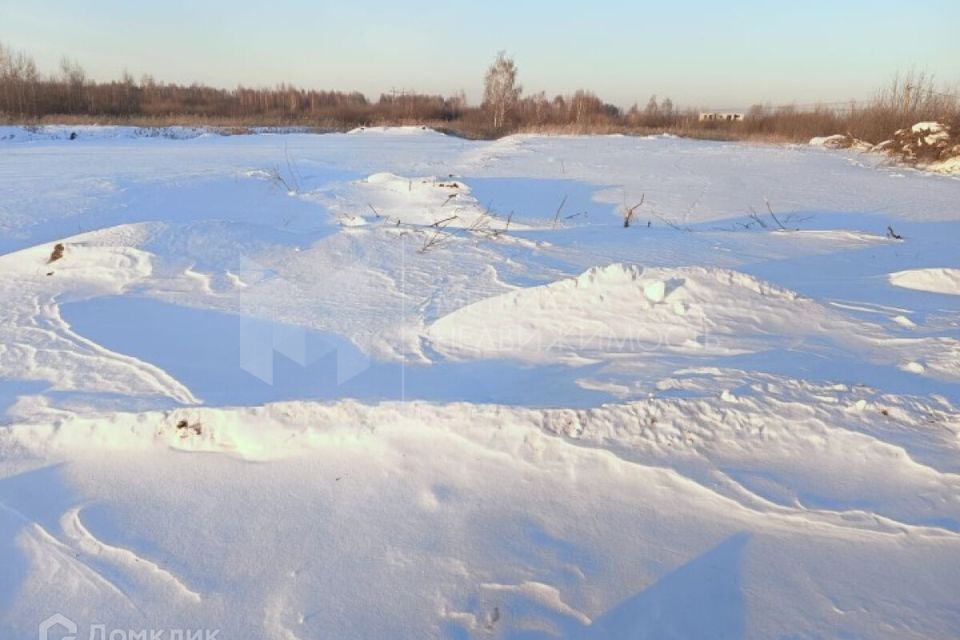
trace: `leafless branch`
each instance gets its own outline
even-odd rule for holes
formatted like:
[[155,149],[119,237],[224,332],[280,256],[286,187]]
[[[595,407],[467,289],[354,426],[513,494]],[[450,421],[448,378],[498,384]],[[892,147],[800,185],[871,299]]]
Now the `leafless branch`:
[[434,222],[429,226],[436,227],[440,227],[440,225],[444,225],[459,217],[456,214],[447,218]]
[[453,193],[448,195],[445,201],[441,204],[441,208],[447,204],[451,200],[457,197],[457,193]]
[[624,222],[623,224],[624,228],[628,228],[635,212],[645,201],[645,193],[643,193],[640,202],[624,211]]
[[693,230],[688,227],[681,226],[673,222],[661,215],[654,212],[653,215],[662,222],[667,225],[676,230],[684,232],[690,232]]
[[294,192],[299,193],[301,190],[300,177],[299,172],[294,161],[292,161],[286,144],[284,144],[284,154],[287,168],[294,186]]
[[764,198],[768,211],[770,215],[780,228],[782,230],[788,230],[781,222],[777,217],[773,211],[769,201],[767,198]]
[[568,197],[565,193],[562,199],[558,208],[556,211],[555,217],[553,223],[553,228],[556,228],[558,221],[560,213],[565,205]]
[[[751,213],[750,218],[759,224],[764,230],[769,227],[752,206],[750,208]],[[750,228],[748,226],[744,228]]]

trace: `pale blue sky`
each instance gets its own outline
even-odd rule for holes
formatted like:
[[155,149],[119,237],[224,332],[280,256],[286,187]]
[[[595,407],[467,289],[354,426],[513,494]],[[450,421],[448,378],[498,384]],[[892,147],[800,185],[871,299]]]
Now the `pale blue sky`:
[[623,107],[657,93],[685,106],[738,107],[757,102],[804,103],[868,97],[897,71],[926,70],[946,86],[960,86],[960,0],[679,0],[656,2],[620,0],[564,1],[348,0],[194,0],[138,1],[0,0],[0,42],[32,53],[44,70],[54,69],[63,53],[75,58],[97,79],[114,78],[126,69],[136,77],[146,72],[166,81],[207,83],[218,86],[271,85],[284,81],[307,87],[359,90],[372,97],[392,87],[447,94],[464,89],[472,102],[479,97],[484,70],[499,49],[504,49],[516,59],[524,88],[555,94],[586,88]]

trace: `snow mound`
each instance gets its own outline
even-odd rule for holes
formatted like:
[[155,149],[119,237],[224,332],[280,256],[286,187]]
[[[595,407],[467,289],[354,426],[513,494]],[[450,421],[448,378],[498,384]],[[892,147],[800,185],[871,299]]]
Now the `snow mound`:
[[[816,301],[734,270],[707,267],[645,268],[618,263],[592,268],[580,275],[544,285],[520,289],[475,302],[439,318],[424,331],[424,338],[436,353],[453,360],[509,359],[532,364],[561,364],[571,366],[604,363],[604,367],[643,366],[680,361],[689,357],[711,358],[806,349],[817,352],[829,345],[877,364],[886,364],[917,375],[947,380],[960,380],[960,341],[949,337],[904,339],[891,335],[883,326],[858,319]],[[913,361],[923,366],[905,366]]]
[[925,269],[907,270],[890,274],[889,281],[895,286],[927,292],[955,295],[960,295],[960,269],[952,268],[929,268]]
[[382,126],[380,127],[358,127],[346,132],[350,135],[370,134],[387,135],[432,135],[443,136],[445,135],[431,128],[424,126]]
[[836,135],[816,137],[812,138],[808,143],[812,146],[823,147],[831,149],[838,149],[849,148],[851,145],[851,139],[849,136],[842,134],[836,134]]
[[748,275],[724,269],[695,267],[669,269],[649,268],[617,263],[590,269],[579,276],[536,287],[514,291],[474,303],[437,320],[425,333],[435,350],[452,358],[488,358],[509,357],[532,362],[564,362],[574,364],[645,352],[688,353],[720,355],[753,351],[748,339],[731,339],[736,333],[754,335],[793,325],[795,313],[810,308],[811,302],[799,299],[795,293],[764,283]]
[[891,139],[874,148],[906,163],[928,170],[947,173],[960,170],[960,136],[949,127],[938,122],[920,122],[907,129],[898,130]]
[[956,145],[953,150],[954,156],[946,159],[929,164],[925,168],[926,170],[941,173],[960,173],[960,145]]
[[851,148],[861,151],[869,151],[886,154],[901,162],[931,171],[949,173],[960,171],[960,137],[948,126],[938,122],[919,122],[910,127],[896,131],[892,138],[873,145],[857,139],[847,134],[841,134],[811,138],[809,145],[830,149],[846,149]]
[[921,133],[925,135],[942,133],[947,131],[947,127],[937,122],[922,122],[915,124],[911,127],[911,131],[915,133]]
[[399,226],[413,226],[426,227],[430,233],[445,235],[445,229],[468,229],[487,232],[526,229],[530,227],[498,216],[484,208],[471,193],[470,186],[452,176],[443,177],[429,176],[406,177],[387,172],[377,172],[364,179],[343,185],[334,190],[311,194],[307,197],[321,202],[341,220],[354,220],[353,226],[360,224],[357,219],[364,219],[366,223],[384,222]]
[[812,138],[809,142],[810,146],[822,147],[829,149],[847,149],[851,148],[860,151],[865,151],[870,150],[871,146],[870,144],[846,134],[837,134],[832,136],[816,137]]

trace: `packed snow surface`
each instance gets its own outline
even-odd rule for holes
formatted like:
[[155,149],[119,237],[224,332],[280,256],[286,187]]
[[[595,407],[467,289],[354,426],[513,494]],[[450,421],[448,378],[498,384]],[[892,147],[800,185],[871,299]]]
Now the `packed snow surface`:
[[351,638],[947,638],[960,636],[960,306],[960,179],[883,165],[881,157],[805,146],[757,146],[656,137],[514,136],[491,142],[466,141],[414,126],[318,136],[284,131],[232,137],[191,129],[4,127],[0,137],[0,638],[35,638],[45,619],[76,636],[214,631],[224,640]]

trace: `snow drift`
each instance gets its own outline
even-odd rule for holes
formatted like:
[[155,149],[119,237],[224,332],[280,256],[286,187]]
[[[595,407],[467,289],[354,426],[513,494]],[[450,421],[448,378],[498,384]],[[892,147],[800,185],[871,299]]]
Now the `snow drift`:
[[952,295],[960,295],[960,269],[950,268],[930,268],[903,271],[894,273],[889,276],[891,284],[901,287],[922,291]]

